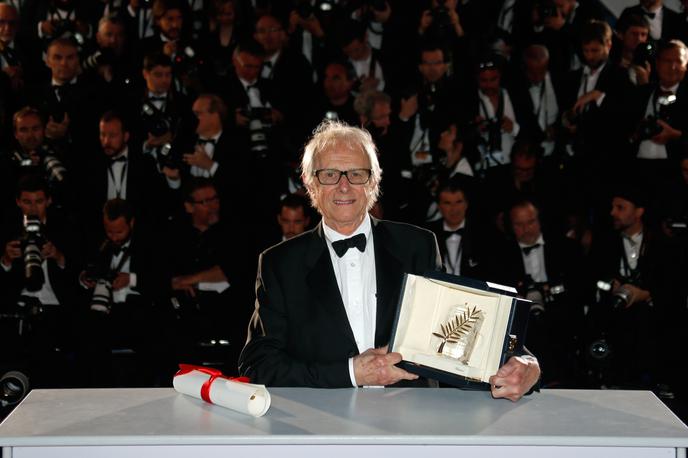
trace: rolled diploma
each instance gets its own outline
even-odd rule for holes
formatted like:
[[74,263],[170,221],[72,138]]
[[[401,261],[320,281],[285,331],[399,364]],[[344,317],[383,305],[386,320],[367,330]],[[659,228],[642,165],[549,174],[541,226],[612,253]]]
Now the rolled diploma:
[[[271,397],[264,385],[236,382],[222,378],[216,378],[210,387],[209,396],[212,403],[243,413],[258,417],[263,416],[270,407]],[[201,400],[201,386],[212,376],[198,371],[193,371],[173,377],[173,385],[176,391],[196,398]]]

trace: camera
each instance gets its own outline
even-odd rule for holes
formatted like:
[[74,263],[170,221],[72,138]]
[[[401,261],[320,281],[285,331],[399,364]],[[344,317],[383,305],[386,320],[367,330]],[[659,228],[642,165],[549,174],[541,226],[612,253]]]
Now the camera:
[[531,314],[538,316],[545,312],[545,305],[555,302],[567,291],[563,284],[550,285],[549,283],[541,283],[533,281],[531,277],[528,275],[520,290],[522,290],[524,297],[532,302],[531,307]]
[[655,42],[650,41],[638,44],[634,52],[632,60],[632,64],[635,65],[643,66],[647,63],[653,61],[656,55],[656,47]]
[[82,69],[93,69],[103,65],[112,65],[115,60],[115,53],[113,49],[109,48],[103,48],[97,50],[92,54],[84,58],[82,62]]
[[[48,180],[51,184],[62,182],[64,180],[67,170],[53,151],[45,146],[41,146],[37,151],[47,176]],[[29,155],[28,155],[22,151],[16,150],[13,154],[13,160],[21,167],[34,167],[33,162]]]
[[611,281],[600,280],[596,283],[599,299],[610,305],[613,310],[620,310],[627,307],[631,298],[631,292],[625,287],[621,286],[614,288]]
[[311,4],[310,1],[306,0],[307,1],[300,1],[296,7],[296,11],[299,17],[305,20],[313,16],[314,12],[314,8]]
[[0,377],[0,406],[5,407],[15,405],[17,404],[25,397],[29,390],[29,379],[25,374],[19,371],[13,370],[5,373]]
[[675,103],[677,99],[675,94],[670,94],[668,95],[660,95],[656,100],[656,104],[658,107],[655,114],[647,116],[640,124],[637,131],[637,136],[640,141],[649,139],[661,133],[663,129],[661,125],[656,121],[661,120],[668,123],[670,122],[670,118],[666,108]]
[[[105,313],[109,313],[112,305],[112,282],[116,276],[116,273],[97,264],[89,264],[86,269],[83,275],[84,278],[95,283],[92,296],[90,303],[90,310]],[[104,245],[103,250],[107,250],[110,245],[109,243]]]
[[156,137],[160,137],[167,133],[172,131],[172,120],[167,116],[149,100],[144,100],[141,111],[143,127],[145,131]]
[[177,53],[173,61],[174,66],[180,75],[181,74],[188,75],[198,73],[199,67],[203,64],[203,60],[199,57],[194,49],[190,46],[185,46],[182,50],[182,52]]
[[46,241],[42,233],[43,229],[40,219],[34,215],[25,215],[23,222],[23,233],[21,239],[21,243],[23,255],[26,284],[26,289],[33,292],[38,291],[42,288],[45,280],[42,268],[43,258],[41,252],[42,247]]
[[451,28],[451,18],[449,13],[449,9],[446,5],[446,2],[437,2],[439,3],[437,7],[431,10],[431,14],[433,19],[432,23],[432,27],[436,32],[440,36],[444,36]]
[[269,133],[272,126],[272,109],[265,107],[248,107],[241,110],[241,114],[249,119],[248,127],[249,131],[250,146],[250,150],[262,158],[266,158],[268,149]]

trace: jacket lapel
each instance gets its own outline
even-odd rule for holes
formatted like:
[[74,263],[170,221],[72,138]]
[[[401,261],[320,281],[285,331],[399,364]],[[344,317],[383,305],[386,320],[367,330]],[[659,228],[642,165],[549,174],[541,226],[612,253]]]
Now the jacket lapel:
[[403,265],[394,254],[399,248],[393,244],[384,227],[378,220],[372,218],[372,229],[375,248],[375,263],[377,295],[375,346],[379,347],[385,345],[389,342],[391,327],[395,316],[404,272]]

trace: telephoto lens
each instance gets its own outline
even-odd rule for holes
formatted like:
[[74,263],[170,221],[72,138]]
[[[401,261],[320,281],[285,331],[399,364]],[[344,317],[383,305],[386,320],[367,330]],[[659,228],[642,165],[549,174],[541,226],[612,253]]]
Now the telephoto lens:
[[0,377],[0,406],[4,407],[18,404],[29,391],[29,380],[27,376],[21,372],[17,371],[9,371]]

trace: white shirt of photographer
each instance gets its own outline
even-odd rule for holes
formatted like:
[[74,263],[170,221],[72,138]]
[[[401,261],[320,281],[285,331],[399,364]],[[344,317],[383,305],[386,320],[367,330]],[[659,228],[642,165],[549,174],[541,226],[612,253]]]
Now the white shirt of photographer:
[[[138,295],[140,294],[133,289],[137,284],[137,278],[136,274],[130,271],[130,257],[128,257],[118,272],[124,273],[128,273],[130,276],[128,285],[118,290],[113,290],[113,303],[122,303],[126,302],[126,299],[129,294]],[[113,270],[118,267],[124,254],[125,250],[128,250],[131,242],[129,241],[124,244],[121,251],[117,254],[112,256],[110,267]]]
[[[486,168],[510,163],[510,155],[512,147],[516,137],[520,131],[520,127],[516,120],[514,109],[508,92],[502,88],[503,112],[503,116],[509,118],[513,124],[512,132],[501,131],[501,151],[493,151],[488,155],[484,145],[479,145],[480,152],[485,158]],[[482,93],[482,91],[478,91],[479,98],[482,102],[480,105],[479,114],[485,119],[492,120],[501,124],[501,120],[495,120],[496,110],[489,97]],[[488,141],[489,137],[487,132],[481,134],[484,140]]]
[[[372,227],[370,218],[367,213],[363,222],[351,235],[347,236],[340,234],[323,223],[324,232],[337,283],[347,315],[359,352],[362,353],[375,345],[376,312],[377,300],[374,246],[372,235]],[[361,234],[366,235],[366,245],[364,253],[355,248],[350,249],[340,258],[335,252],[332,246],[333,242],[352,237]],[[349,358],[349,372],[352,386],[357,387],[353,366],[353,358]]]
[[[649,139],[641,141],[636,158],[645,159],[667,159],[668,157],[666,146],[655,142]],[[656,91],[653,91],[648,101],[645,114],[645,117],[659,113],[659,106],[653,107],[653,103],[656,103],[656,96],[655,98]],[[679,83],[669,88],[660,88],[664,90],[669,91],[675,94],[678,89]]]
[[[217,171],[219,165],[217,161],[213,161],[213,163],[210,169],[204,169],[200,167],[193,165],[190,168],[190,174],[195,177],[199,177],[208,178],[213,177]],[[212,140],[216,143],[205,143],[203,146],[205,152],[208,157],[212,160],[214,156],[215,144],[216,146],[217,142],[222,134],[222,131],[213,136],[207,139]]]
[[[544,248],[545,242],[542,233],[535,243],[541,245],[531,250],[527,256],[522,250],[521,252],[525,273],[531,276],[532,280],[538,283],[546,283],[548,280],[546,272],[544,253]],[[520,249],[530,246],[519,242]]]

